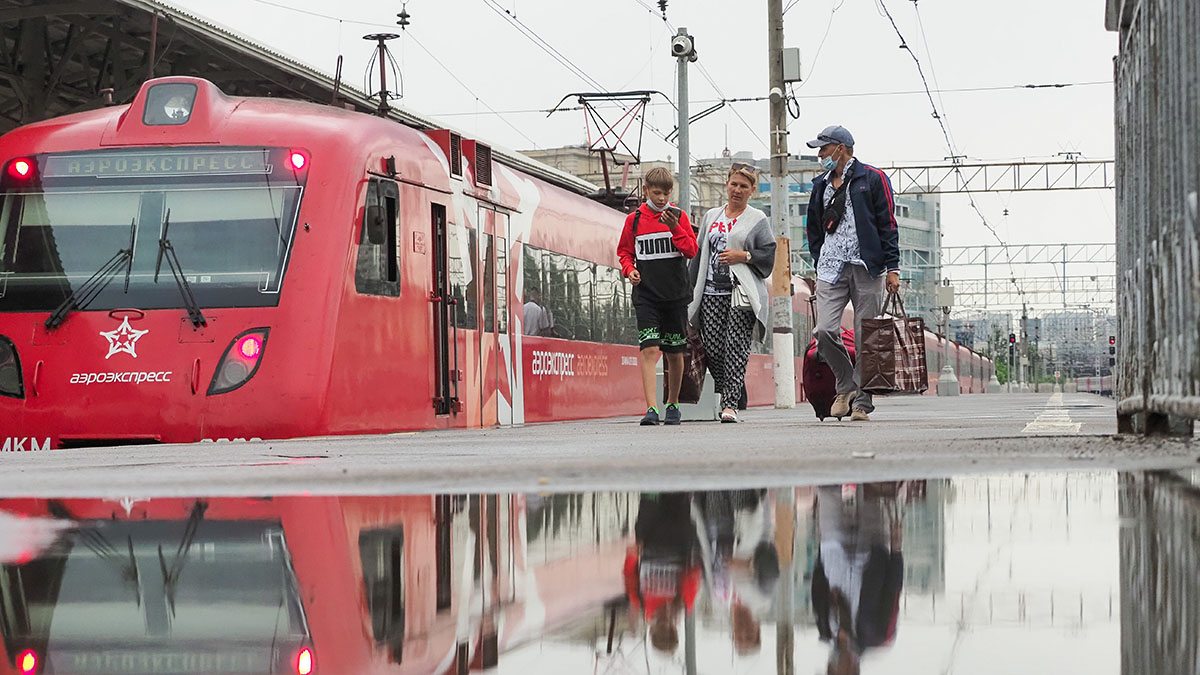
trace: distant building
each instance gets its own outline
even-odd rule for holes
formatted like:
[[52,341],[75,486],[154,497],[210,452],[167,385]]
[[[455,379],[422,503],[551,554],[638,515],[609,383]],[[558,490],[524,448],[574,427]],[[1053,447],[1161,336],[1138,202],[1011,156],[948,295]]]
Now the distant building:
[[[606,184],[604,170],[599,153],[590,151],[587,146],[580,145],[556,148],[521,151],[523,155],[595,184],[603,190]],[[676,174],[677,170],[674,161],[644,160],[639,164],[633,164],[633,157],[617,153],[615,157],[617,164],[609,166],[609,183],[615,192],[629,194],[629,210],[641,200],[639,189],[642,175],[652,168],[661,166]],[[724,171],[717,176],[705,166],[693,167],[691,185],[691,206],[689,216],[697,221],[705,211],[724,202]],[[679,202],[679,188],[678,184],[672,201]]]
[[976,312],[950,320],[950,331],[955,340],[980,351],[991,340],[996,336],[1000,336],[1003,340],[1007,341],[1007,336],[1014,331],[1013,316],[1012,312]]
[[1047,372],[1059,371],[1064,378],[1095,376],[1111,374],[1110,358],[1115,358],[1116,345],[1109,345],[1109,336],[1116,336],[1116,317],[1106,311],[1094,311],[1086,309],[1064,309],[1041,314],[1037,323],[1027,327],[1030,340],[1036,342],[1037,349],[1044,360]]

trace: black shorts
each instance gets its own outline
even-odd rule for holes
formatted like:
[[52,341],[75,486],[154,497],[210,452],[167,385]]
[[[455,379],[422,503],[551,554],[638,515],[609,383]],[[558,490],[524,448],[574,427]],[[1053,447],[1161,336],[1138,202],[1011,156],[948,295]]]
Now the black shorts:
[[685,328],[687,319],[687,306],[685,302],[675,303],[637,302],[634,306],[637,323],[639,347],[643,349],[651,347],[658,347],[665,353],[683,353],[686,348]]

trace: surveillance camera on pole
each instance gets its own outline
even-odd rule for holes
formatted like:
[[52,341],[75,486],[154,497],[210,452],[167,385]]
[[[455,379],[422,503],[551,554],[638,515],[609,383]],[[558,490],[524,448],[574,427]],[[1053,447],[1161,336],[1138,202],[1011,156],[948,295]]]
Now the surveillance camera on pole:
[[686,28],[680,28],[678,34],[672,39],[671,46],[671,52],[673,57],[680,58],[685,58],[690,62],[695,62],[698,57],[695,47],[694,38],[686,33]]

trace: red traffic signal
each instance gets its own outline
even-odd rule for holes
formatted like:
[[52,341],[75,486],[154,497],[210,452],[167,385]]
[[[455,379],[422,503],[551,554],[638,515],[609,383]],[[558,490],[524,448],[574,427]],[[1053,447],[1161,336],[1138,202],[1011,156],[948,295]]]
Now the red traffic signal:
[[1015,344],[1016,340],[1016,336],[1015,333],[1010,333],[1009,336],[1009,340],[1010,344]]
[[1110,345],[1115,345],[1115,336],[1110,335],[1108,339]]

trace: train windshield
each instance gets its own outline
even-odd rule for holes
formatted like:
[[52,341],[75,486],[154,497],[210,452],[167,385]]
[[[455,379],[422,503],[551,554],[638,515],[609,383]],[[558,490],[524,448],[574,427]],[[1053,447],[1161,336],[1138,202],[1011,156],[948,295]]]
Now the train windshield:
[[288,665],[311,641],[298,586],[278,521],[205,521],[194,513],[190,520],[86,523],[64,533],[53,547],[25,563],[0,565],[0,623],[9,655],[31,650],[55,672],[88,673],[261,673],[294,672]]
[[[0,311],[51,311],[99,273],[108,283],[82,309],[103,310],[126,307],[156,309],[185,306],[168,262],[160,253],[169,247],[201,307],[259,307],[277,305],[289,257],[307,168],[291,151],[275,148],[170,149],[166,150],[124,150],[46,155],[14,160],[3,174],[0,214]],[[13,167],[23,161],[24,174]]]

